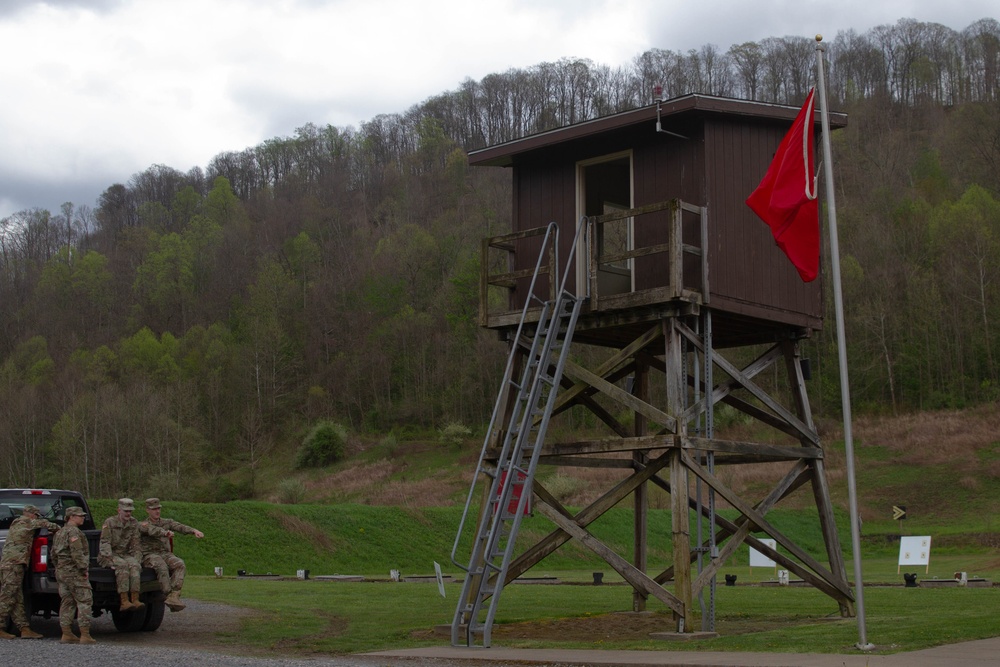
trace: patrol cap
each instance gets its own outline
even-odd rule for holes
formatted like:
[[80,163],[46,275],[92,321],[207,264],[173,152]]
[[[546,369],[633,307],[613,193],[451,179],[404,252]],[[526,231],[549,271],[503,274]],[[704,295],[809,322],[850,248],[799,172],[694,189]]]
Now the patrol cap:
[[161,509],[161,504],[159,498],[152,497],[145,500],[145,504],[147,509]]
[[84,511],[82,507],[75,506],[71,506],[65,509],[65,517],[78,516],[86,516],[86,512]]
[[29,513],[37,515],[40,515],[40,510],[34,505],[29,504],[25,504],[23,507],[22,513]]
[[118,501],[118,509],[128,511],[134,511],[134,501],[130,498],[120,498]]

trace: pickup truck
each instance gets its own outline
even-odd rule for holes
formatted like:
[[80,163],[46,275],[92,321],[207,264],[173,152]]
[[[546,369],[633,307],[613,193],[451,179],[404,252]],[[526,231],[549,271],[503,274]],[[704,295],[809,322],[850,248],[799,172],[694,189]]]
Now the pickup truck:
[[[97,565],[101,530],[95,525],[93,517],[84,497],[77,491],[42,489],[0,489],[0,555],[11,523],[21,514],[24,504],[32,504],[39,508],[41,517],[60,525],[65,523],[64,513],[68,506],[81,506],[88,515],[81,529],[88,538],[91,559],[89,573],[93,594],[93,616],[97,617],[106,612],[110,613],[115,627],[121,632],[155,631],[161,625],[165,608],[165,598],[153,570],[144,567],[141,574],[140,598],[145,604],[144,608],[134,612],[120,610],[120,598],[117,593],[114,570]],[[53,564],[48,557],[51,538],[47,529],[40,529],[34,538],[24,583],[25,610],[29,617],[39,615],[48,618],[58,615],[60,602]]]

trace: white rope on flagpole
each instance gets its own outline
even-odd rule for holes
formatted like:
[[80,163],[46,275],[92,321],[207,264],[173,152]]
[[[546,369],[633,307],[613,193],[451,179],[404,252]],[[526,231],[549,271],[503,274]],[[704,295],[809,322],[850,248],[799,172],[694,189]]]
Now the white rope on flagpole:
[[820,95],[821,118],[823,145],[823,158],[830,238],[831,264],[834,297],[844,431],[845,451],[847,463],[847,477],[849,497],[849,509],[852,546],[852,558],[854,567],[856,614],[858,623],[859,641],[856,647],[863,651],[872,650],[875,646],[867,642],[863,592],[859,523],[860,519],[857,500],[853,442],[851,424],[852,420],[848,376],[840,268],[839,243],[838,239],[827,99],[823,63],[824,46],[821,35],[817,35],[818,84]]

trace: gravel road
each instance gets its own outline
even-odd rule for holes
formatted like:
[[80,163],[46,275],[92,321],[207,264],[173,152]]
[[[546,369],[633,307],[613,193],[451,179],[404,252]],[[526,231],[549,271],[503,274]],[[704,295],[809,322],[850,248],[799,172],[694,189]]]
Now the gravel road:
[[255,612],[238,608],[186,599],[187,609],[178,613],[167,613],[159,630],[152,633],[118,633],[108,615],[93,620],[92,634],[98,643],[92,646],[66,645],[58,641],[61,634],[57,619],[32,619],[32,628],[45,636],[40,640],[0,640],[0,664],[39,667],[181,667],[190,665],[228,667],[393,667],[397,666],[418,667],[501,667],[502,663],[485,663],[481,661],[447,661],[418,658],[382,658],[355,656],[292,658],[279,656],[239,655],[242,647],[235,641],[221,642],[215,633],[237,633],[242,618]]

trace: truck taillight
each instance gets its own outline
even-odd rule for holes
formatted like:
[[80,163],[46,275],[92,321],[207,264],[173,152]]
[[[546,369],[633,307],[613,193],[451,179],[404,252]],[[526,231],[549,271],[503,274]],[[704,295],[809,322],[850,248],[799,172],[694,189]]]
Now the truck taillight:
[[32,546],[30,567],[32,572],[37,573],[46,573],[48,566],[48,538],[44,536],[39,536],[34,539]]

